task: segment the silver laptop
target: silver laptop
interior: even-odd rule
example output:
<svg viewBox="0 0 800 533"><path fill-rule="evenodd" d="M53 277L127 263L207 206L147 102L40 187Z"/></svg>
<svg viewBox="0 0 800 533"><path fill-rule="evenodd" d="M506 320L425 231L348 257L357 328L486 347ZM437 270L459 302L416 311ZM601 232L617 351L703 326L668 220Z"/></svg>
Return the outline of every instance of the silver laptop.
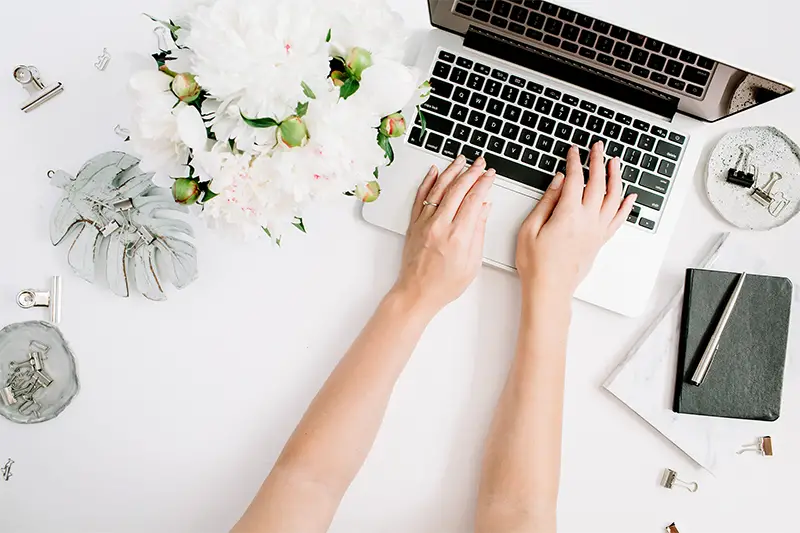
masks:
<svg viewBox="0 0 800 533"><path fill-rule="evenodd" d="M396 162L381 173L381 200L364 206L363 215L368 222L401 234L405 232L415 191L431 163L443 168L461 152L471 162L481 154L499 174L492 192L493 209L488 228L484 253L486 263L514 271L517 231L558 170L564 171L567 149L576 143L586 164L590 146L603 139L608 157L621 157L627 194L638 193L637 204L626 225L601 252L592 271L576 294L578 298L627 316L635 316L644 311L691 182L700 147L693 147L686 132L700 121L712 122L787 94L792 88L671 44L628 30L601 19L540 0L428 0L431 20L436 29L429 34L417 61L417 67L430 73L432 96L422 107L423 121L413 108L404 110L414 123L402 143L395 143Z"/></svg>

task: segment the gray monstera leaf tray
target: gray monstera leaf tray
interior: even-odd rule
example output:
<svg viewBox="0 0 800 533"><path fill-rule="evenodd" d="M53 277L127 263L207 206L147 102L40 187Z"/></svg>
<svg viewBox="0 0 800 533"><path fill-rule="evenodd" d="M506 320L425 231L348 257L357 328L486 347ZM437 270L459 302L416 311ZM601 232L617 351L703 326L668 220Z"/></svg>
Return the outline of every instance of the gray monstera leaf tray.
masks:
<svg viewBox="0 0 800 533"><path fill-rule="evenodd" d="M184 288L197 278L197 250L189 238L194 236L192 227L186 222L175 217L175 213L186 213L188 209L175 203L169 190L155 185L152 180L153 174L143 172L139 167L139 159L123 152L109 152L98 155L87 162L74 177L61 170L48 172L51 183L65 191L65 195L54 209L50 223L50 236L54 246L73 236L68 253L68 263L76 274L93 284L99 275L104 276L113 293L128 298L134 285L146 298L157 301L166 300L164 285L168 279L178 289Z"/></svg>

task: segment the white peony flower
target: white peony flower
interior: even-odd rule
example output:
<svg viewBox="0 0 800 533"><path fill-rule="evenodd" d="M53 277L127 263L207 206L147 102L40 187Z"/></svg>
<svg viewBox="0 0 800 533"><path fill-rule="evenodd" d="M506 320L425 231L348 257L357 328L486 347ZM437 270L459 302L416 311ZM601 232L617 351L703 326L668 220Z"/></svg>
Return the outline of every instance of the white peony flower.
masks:
<svg viewBox="0 0 800 533"><path fill-rule="evenodd" d="M364 70L359 90L348 101L381 118L388 115L402 110L415 94L419 85L412 70L398 62L390 60L384 60Z"/></svg>
<svg viewBox="0 0 800 533"><path fill-rule="evenodd" d="M388 59L393 60L402 60L408 35L402 18L388 6L387 0L339 0L321 3L330 23L332 39L331 41L335 55L346 56L349 50L355 47L361 47L371 52L376 60Z"/></svg>

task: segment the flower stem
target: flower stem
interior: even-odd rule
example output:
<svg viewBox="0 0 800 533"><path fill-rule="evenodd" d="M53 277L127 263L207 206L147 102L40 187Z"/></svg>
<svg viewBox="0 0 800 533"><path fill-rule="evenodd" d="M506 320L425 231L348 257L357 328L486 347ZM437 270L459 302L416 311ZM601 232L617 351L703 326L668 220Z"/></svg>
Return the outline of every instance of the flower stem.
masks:
<svg viewBox="0 0 800 533"><path fill-rule="evenodd" d="M177 73L168 68L165 64L159 67L160 71L165 73L174 78L175 77L177 76Z"/></svg>

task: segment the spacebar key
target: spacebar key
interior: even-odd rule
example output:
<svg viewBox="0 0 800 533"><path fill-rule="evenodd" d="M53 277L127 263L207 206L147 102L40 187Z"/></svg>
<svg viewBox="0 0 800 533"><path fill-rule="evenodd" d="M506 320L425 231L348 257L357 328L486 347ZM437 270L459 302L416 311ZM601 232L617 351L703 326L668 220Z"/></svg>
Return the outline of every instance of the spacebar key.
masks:
<svg viewBox="0 0 800 533"><path fill-rule="evenodd" d="M547 189L554 176L553 175L512 161L488 152L484 154L487 164L487 169L492 168L496 170L497 174L507 178L535 188L543 191Z"/></svg>

